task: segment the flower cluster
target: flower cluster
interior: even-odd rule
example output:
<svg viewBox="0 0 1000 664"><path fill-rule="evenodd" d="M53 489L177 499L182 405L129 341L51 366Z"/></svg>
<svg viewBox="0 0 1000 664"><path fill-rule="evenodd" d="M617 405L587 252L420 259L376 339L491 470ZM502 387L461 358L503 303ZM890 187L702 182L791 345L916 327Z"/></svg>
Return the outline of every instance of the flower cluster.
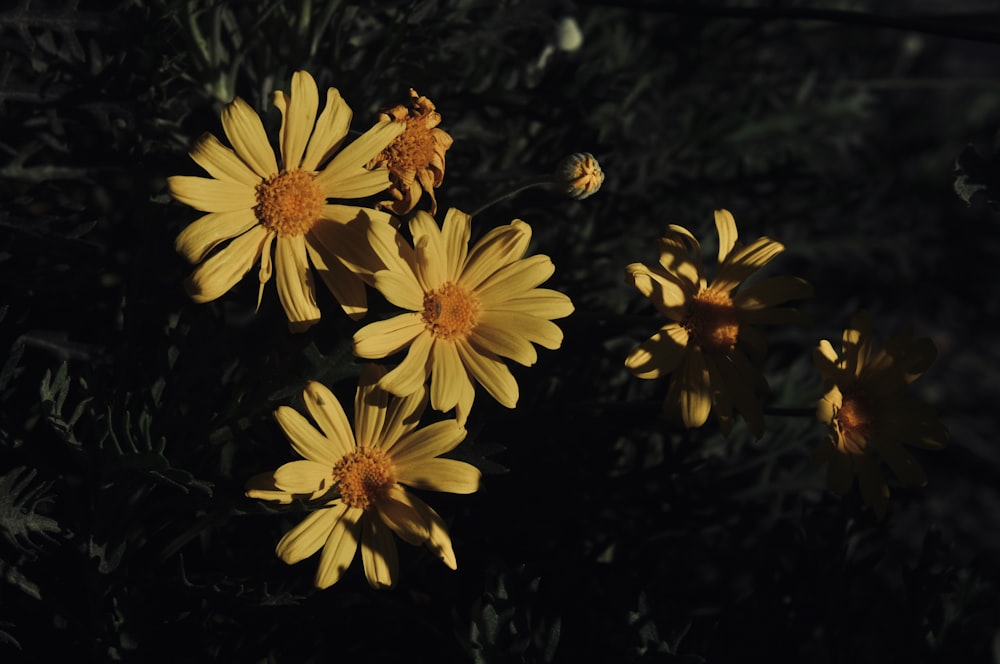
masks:
<svg viewBox="0 0 1000 664"><path fill-rule="evenodd" d="M336 88L329 88L320 113L318 86L306 71L293 74L290 93L274 92L273 102L283 116L278 138L280 163L271 148L261 117L238 97L223 109L222 123L230 148L209 133L201 137L189 154L211 177L173 176L167 182L173 198L207 214L185 228L176 238L176 251L196 266L185 285L195 302L211 302L230 290L258 264L258 309L267 283L275 272L278 296L292 332L306 332L321 320L314 277L317 273L349 317L357 321L367 313L367 288L373 288L404 313L365 325L354 334L354 354L374 361L407 352L392 370L369 364L361 373L355 404L353 433L337 397L321 383L308 382L302 397L315 426L292 408L281 406L274 415L300 459L249 481L247 496L261 500L306 506L310 514L278 542L276 554L287 563L296 563L322 550L315 582L322 589L340 580L360 545L366 578L373 587L392 587L399 573L393 533L408 543L428 546L452 570L457 562L442 517L406 488L469 494L479 489L480 471L470 464L438 457L462 442L478 385L506 408L516 407L520 390L504 359L529 367L538 359L535 345L558 350L563 332L552 321L574 312L568 296L539 286L555 272L547 255L527 255L532 229L521 219L488 231L472 244L472 216L451 208L438 225L436 189L444 182L446 153L454 139L438 126L442 119L433 102L411 89L409 104L386 109L369 130L347 143L352 112ZM589 154L572 174L565 165L567 194L580 199L597 191L604 175ZM455 410L455 417L418 427L427 404L440 412Z"/></svg>

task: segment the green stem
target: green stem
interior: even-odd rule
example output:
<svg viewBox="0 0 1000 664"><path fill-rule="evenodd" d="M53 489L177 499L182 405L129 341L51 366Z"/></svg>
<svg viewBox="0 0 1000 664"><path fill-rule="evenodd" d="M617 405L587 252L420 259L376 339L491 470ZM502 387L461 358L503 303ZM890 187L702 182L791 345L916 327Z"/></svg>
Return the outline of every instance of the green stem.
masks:
<svg viewBox="0 0 1000 664"><path fill-rule="evenodd" d="M554 181L551 175L547 175L530 179L517 184L514 188L480 207L470 215L474 217L491 207L523 191L533 187L552 184Z"/></svg>

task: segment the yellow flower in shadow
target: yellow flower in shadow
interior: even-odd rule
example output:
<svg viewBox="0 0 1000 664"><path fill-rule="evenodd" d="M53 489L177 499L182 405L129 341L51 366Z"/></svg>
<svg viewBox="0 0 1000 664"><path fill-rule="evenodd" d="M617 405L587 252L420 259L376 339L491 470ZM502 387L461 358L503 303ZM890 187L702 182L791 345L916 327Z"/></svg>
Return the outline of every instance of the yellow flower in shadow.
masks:
<svg viewBox="0 0 1000 664"><path fill-rule="evenodd" d="M762 409L757 393L766 389L766 383L757 366L762 360L767 345L755 325L801 322L803 316L796 310L776 306L813 295L811 286L800 278L771 277L741 288L741 283L783 251L783 245L765 236L745 246L738 242L735 221L727 210L716 210L715 221L719 237L718 266L714 280L708 283L702 263L699 243L688 230L672 224L660 242L660 265L632 264L626 268L626 281L637 288L670 321L629 355L624 363L638 378L651 379L673 374L664 405L668 414L678 416L687 428L701 427L714 408L724 434L732 428L734 408L742 414L752 432L760 438L764 429Z"/></svg>
<svg viewBox="0 0 1000 664"><path fill-rule="evenodd" d="M948 441L948 431L938 420L932 407L908 395L908 385L926 371L936 356L936 350L932 341L926 338L914 339L910 330L904 330L894 336L877 352L873 350L871 317L866 311L856 316L843 334L840 356L825 339L814 349L814 360L825 384L825 395L817 402L817 419L829 428L828 436L816 449L815 457L819 462L828 463L828 488L834 492L845 493L850 489L854 475L858 477L862 497L880 519L885 516L890 491L880 468L883 459L904 486L923 486L928 482L923 470L903 445L910 445L927 449L941 449Z"/></svg>
<svg viewBox="0 0 1000 664"><path fill-rule="evenodd" d="M380 123L341 150L353 114L336 89L329 87L324 111L318 115L319 93L314 79L304 70L293 75L290 95L276 90L273 100L283 117L279 138L281 161L280 168L259 115L239 96L224 108L221 123L233 149L224 146L215 136L205 133L189 154L211 177L169 176L168 189L175 199L207 214L189 225L176 237L175 248L190 263L199 265L186 280L186 289L195 302L211 302L226 293L259 261L258 308L266 282L276 273L278 295L293 332L304 331L320 319L313 278L314 268L351 318L360 318L367 308L364 278L371 273L370 252L363 228L368 222L390 223L390 216L370 209L338 203L328 203L328 199L355 199L370 196L388 188L388 170L369 171L363 166L402 131L402 127L390 122Z"/></svg>
<svg viewBox="0 0 1000 664"><path fill-rule="evenodd" d="M393 533L410 544L427 546L451 569L458 568L450 538L441 516L405 487L463 494L473 493L479 488L480 470L459 460L438 458L464 441L467 431L452 419L417 428L427 402L426 392L421 389L402 399L393 399L376 385L385 370L370 364L362 373L355 399L355 425L353 431L339 402L329 389L317 382L309 382L303 393L305 404L318 429L297 411L283 405L274 414L293 448L304 459L285 464L274 472L253 478L248 484L248 497L288 504L296 500L310 502L315 509L277 543L276 554L291 565L322 551L315 579L316 586L323 589L337 582L353 561L360 543L365 576L373 588L391 588L398 577L398 558Z"/></svg>

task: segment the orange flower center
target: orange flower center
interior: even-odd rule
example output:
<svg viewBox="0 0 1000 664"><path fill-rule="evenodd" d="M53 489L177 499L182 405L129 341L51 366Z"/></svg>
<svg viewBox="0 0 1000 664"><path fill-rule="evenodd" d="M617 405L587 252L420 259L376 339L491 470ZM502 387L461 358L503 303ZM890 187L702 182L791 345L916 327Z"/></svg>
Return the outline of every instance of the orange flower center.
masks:
<svg viewBox="0 0 1000 664"><path fill-rule="evenodd" d="M870 404L861 395L848 393L843 395L842 404L835 415L834 419L843 441L864 441L869 438L874 418ZM865 450L859 449L851 449L850 451L856 454L861 454Z"/></svg>
<svg viewBox="0 0 1000 664"><path fill-rule="evenodd" d="M428 327L435 336L443 339L464 338L477 326L480 304L475 294L451 282L447 282L438 289L425 294L423 317Z"/></svg>
<svg viewBox="0 0 1000 664"><path fill-rule="evenodd" d="M261 224L281 235L301 235L310 230L320 215L326 200L321 189L315 182L312 175L302 170L291 170L282 172L257 185L257 204L254 208L255 215Z"/></svg>
<svg viewBox="0 0 1000 664"><path fill-rule="evenodd" d="M395 482L395 467L387 455L379 449L364 447L357 450L343 457L334 467L332 473L334 480L339 483L339 489L342 500L349 506L367 510L373 505L376 498L385 495Z"/></svg>
<svg viewBox="0 0 1000 664"><path fill-rule="evenodd" d="M377 159L387 167L392 174L399 176L409 173L414 173L429 166L435 154L435 148L432 130L422 115L406 119L406 129L388 145Z"/></svg>
<svg viewBox="0 0 1000 664"><path fill-rule="evenodd" d="M693 299L690 314L682 324L689 334L693 343L706 352L715 353L726 353L732 350L738 339L739 327L736 309L729 295L705 289L698 293Z"/></svg>

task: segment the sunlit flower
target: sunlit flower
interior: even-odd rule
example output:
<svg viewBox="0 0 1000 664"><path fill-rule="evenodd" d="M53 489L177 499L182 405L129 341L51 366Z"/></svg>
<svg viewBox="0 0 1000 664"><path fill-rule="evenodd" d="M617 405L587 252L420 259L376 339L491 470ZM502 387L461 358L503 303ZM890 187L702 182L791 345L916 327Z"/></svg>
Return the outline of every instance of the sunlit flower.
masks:
<svg viewBox="0 0 1000 664"><path fill-rule="evenodd" d="M628 356L625 365L639 378L652 379L673 373L666 399L667 413L677 412L687 428L702 426L714 406L722 431L728 433L732 427L734 407L742 414L752 432L759 437L764 429L762 409L757 393L766 389L766 383L757 366L762 359L766 343L754 325L799 322L803 316L794 309L775 307L788 301L811 296L813 288L799 277L771 277L741 288L741 283L783 251L783 245L765 236L744 247L737 239L737 229L732 215L727 210L716 210L715 221L719 237L718 266L714 279L708 285L702 263L699 243L688 230L672 224L660 242L659 266L634 263L626 268L626 281L639 289L670 322Z"/></svg>
<svg viewBox="0 0 1000 664"><path fill-rule="evenodd" d="M281 465L274 473L253 478L248 486L247 496L286 504L305 500L315 510L281 538L276 548L277 556L291 565L322 551L315 579L316 587L325 588L337 582L353 561L360 541L366 579L375 588L392 587L398 576L397 550L392 532L408 543L427 546L451 569L458 568L450 538L441 516L405 487L463 494L478 490L481 471L466 462L438 457L456 447L468 433L452 419L417 428L428 399L423 389L401 399L392 399L375 385L385 370L372 364L363 371L355 399L355 425L353 433L338 399L322 384L310 381L302 394L308 411L319 430L297 411L282 405L274 414L294 450L305 459Z"/></svg>
<svg viewBox="0 0 1000 664"><path fill-rule="evenodd" d="M591 153L575 153L562 160L556 170L556 180L566 194L574 198L581 200L589 197L598 191L606 178L596 158Z"/></svg>
<svg viewBox="0 0 1000 664"><path fill-rule="evenodd" d="M908 394L908 386L928 369L937 354L932 340L926 338L914 339L911 331L905 330L895 335L877 353L873 349L871 316L865 312L856 316L843 334L841 355L824 339L814 351L814 359L825 384L826 392L817 404L817 419L829 428L828 436L816 450L816 460L828 463L828 488L842 494L850 489L854 475L858 476L863 499L881 519L886 512L889 495L888 487L880 469L880 459L885 461L904 486L924 486L927 480L923 470L903 446L910 445L927 449L940 449L947 443L948 433L931 407Z"/></svg>
<svg viewBox="0 0 1000 664"><path fill-rule="evenodd" d="M441 412L455 407L459 423L464 423L474 400L473 378L504 406L514 408L519 398L518 384L501 358L506 357L528 367L538 359L533 342L549 349L559 349L564 335L551 320L568 316L574 309L568 297L553 290L536 288L554 273L553 263L544 254L523 258L531 237L531 228L521 220L491 230L469 250L470 216L451 208L441 229L430 215L419 211L409 224L415 248L411 248L395 229L377 224L368 230L372 246L387 269L374 273L375 287L392 303L410 312L367 325L354 335L354 354L366 358L383 358L408 348L407 356L379 382L388 392L401 396L417 391L430 376L430 404Z"/></svg>
<svg viewBox="0 0 1000 664"><path fill-rule="evenodd" d="M380 123L338 152L348 133L352 112L335 88L328 88L325 109L317 118L319 99L316 83L306 71L294 73L290 95L276 91L272 100L283 116L279 139L282 166L278 164L259 115L239 96L223 109L222 126L234 149L226 148L215 136L205 133L189 154L212 177L174 176L167 179L172 197L207 214L190 225L176 237L175 248L187 261L199 265L186 281L186 289L196 302L213 301L231 289L260 260L258 306L266 283L275 271L278 295L293 331L303 331L319 320L311 263L347 313L356 319L366 312L365 285L356 273L364 273L369 253L363 228L368 222L389 223L388 215L361 207L328 203L326 199L353 199L371 196L389 186L387 170L369 171L363 166L401 132L401 126L388 122Z"/></svg>
<svg viewBox="0 0 1000 664"><path fill-rule="evenodd" d="M430 202L430 215L436 214L437 204L434 190L442 184L445 171L445 152L451 147L453 140L450 135L438 127L441 117L435 106L427 97L418 95L415 90L410 89L410 106L398 105L381 113L379 120L405 126L405 130L367 164L369 168L387 167L390 173L391 186L389 192L393 199L380 202L378 207L389 210L398 215L409 213L418 204L423 192L427 192Z"/></svg>

